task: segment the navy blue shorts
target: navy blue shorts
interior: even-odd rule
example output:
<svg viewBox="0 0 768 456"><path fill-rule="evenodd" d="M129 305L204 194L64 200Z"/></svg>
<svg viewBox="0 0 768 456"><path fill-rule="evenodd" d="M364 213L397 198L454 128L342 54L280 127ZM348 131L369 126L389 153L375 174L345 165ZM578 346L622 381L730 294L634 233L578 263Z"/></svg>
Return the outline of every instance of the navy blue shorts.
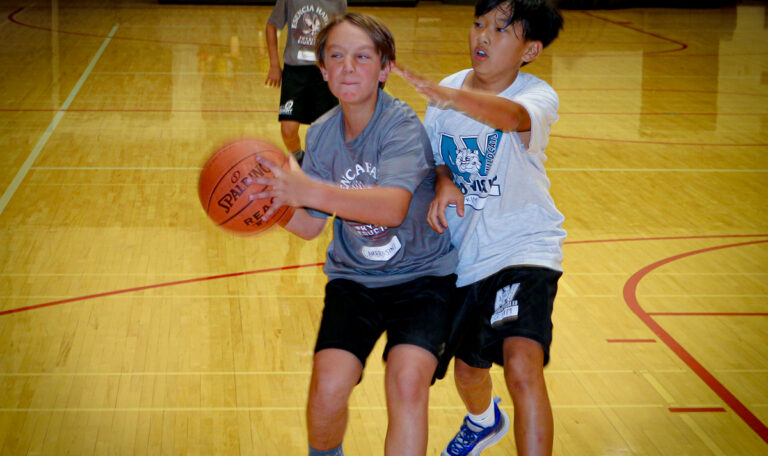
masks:
<svg viewBox="0 0 768 456"><path fill-rule="evenodd" d="M305 124L310 124L327 111L338 105L338 100L331 92L318 67L314 65L303 65L299 66L289 65L284 65L282 75L279 114L279 121L290 120Z"/></svg>
<svg viewBox="0 0 768 456"><path fill-rule="evenodd" d="M524 337L539 342L544 352L544 366L549 362L549 351L552 339L552 314L554 301L557 290L557 283L563 272L541 267L509 267L475 283L458 289L463 299L452 332L453 345L457 346L455 356L473 367L488 368L494 363L503 365L503 341L509 337Z"/></svg>
<svg viewBox="0 0 768 456"><path fill-rule="evenodd" d="M351 280L341 279L331 280L326 286L325 304L314 353L323 349L332 348L345 350L355 355L364 366L369 355L382 333L386 332L388 338L382 359L386 360L389 350L398 344L410 344L426 349L440 361L434 378L443 378L447 365L444 357L447 342L457 306L456 293L456 275L439 277L431 276L418 278L409 282L392 286L369 288Z"/></svg>

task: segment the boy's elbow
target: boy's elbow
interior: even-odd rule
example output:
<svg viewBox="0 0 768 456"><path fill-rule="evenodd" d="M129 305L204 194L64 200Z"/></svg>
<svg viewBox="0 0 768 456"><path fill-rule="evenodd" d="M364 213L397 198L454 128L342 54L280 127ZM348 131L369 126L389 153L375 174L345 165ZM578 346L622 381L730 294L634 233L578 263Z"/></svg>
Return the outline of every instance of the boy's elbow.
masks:
<svg viewBox="0 0 768 456"><path fill-rule="evenodd" d="M325 225L325 220L323 219L315 218L307 214L304 209L298 208L291 219L285 224L284 228L288 231L304 240L311 240L316 238L323 232Z"/></svg>
<svg viewBox="0 0 768 456"><path fill-rule="evenodd" d="M316 238L319 234L320 233L318 233L297 232L293 233L302 239L308 241L310 241Z"/></svg>
<svg viewBox="0 0 768 456"><path fill-rule="evenodd" d="M404 222L407 215L410 201L409 197L408 203L404 206L400 206L395 208L387 214L384 223L381 224L388 227L395 227L399 226Z"/></svg>
<svg viewBox="0 0 768 456"><path fill-rule="evenodd" d="M403 223L407 215L410 205L412 196L410 191L403 188L395 187L379 188L376 192L382 192L379 197L374 200L368 200L365 204L369 207L365 210L367 223L388 227L397 227Z"/></svg>

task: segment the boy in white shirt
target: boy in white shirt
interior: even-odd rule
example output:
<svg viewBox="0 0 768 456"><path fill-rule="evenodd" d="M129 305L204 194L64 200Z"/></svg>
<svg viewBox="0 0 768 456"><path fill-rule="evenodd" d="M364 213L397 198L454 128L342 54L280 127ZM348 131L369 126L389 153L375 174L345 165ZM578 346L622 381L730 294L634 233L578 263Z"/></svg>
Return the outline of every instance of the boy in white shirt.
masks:
<svg viewBox="0 0 768 456"><path fill-rule="evenodd" d="M558 280L562 274L562 247L566 234L562 227L563 218L548 192L550 184L544 169L545 149L552 124L557 120L558 94L543 80L520 71L520 67L535 60L562 28L562 16L548 0L479 0L476 6L474 23L470 33L471 67L446 78L438 85L402 68L396 70L430 101L424 121L436 159L438 175L435 198L430 207L428 222L438 233L449 227L453 243L459 250L458 285L465 294L464 318L458 323L463 339L456 352L455 383L469 412L459 432L443 451L444 456L475 456L499 440L508 431L509 419L492 397L491 364L503 365L506 383L514 403L514 431L518 455L552 454L553 418L542 369L548 363L552 332L551 314Z"/></svg>

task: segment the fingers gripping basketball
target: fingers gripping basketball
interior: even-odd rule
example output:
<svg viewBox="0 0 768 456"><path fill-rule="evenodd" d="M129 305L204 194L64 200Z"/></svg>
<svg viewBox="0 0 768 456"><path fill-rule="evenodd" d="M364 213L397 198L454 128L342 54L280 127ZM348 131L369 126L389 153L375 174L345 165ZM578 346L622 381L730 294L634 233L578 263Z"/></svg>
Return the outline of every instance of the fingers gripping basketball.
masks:
<svg viewBox="0 0 768 456"><path fill-rule="evenodd" d="M272 177L273 173L265 161L287 169L289 165L286 155L275 145L266 141L255 139L247 139L231 143L218 150L208 161L201 172L198 189L201 203L208 217L221 228L240 234L249 235L262 233L276 224L284 225L291 218L294 208L285 206L279 208L266 220L263 215L273 206L273 198L258 198L254 195L267 191L270 187L254 182L259 177Z"/></svg>

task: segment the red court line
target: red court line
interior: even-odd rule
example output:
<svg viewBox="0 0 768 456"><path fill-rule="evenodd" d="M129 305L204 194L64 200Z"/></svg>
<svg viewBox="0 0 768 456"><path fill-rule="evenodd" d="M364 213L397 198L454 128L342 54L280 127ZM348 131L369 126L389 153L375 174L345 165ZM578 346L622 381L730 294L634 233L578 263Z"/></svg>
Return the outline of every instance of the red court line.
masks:
<svg viewBox="0 0 768 456"><path fill-rule="evenodd" d="M639 28L630 26L628 22L621 22L615 21L582 11L583 13L598 19L624 27L640 33L655 37L678 45L678 48L655 51L643 51L643 54L648 56L675 52L686 49L688 45L682 42L651 32L646 31ZM63 30L21 22L14 17L26 8L31 9L35 7L20 7L8 15L8 20L17 25L33 29L86 37L103 38L107 35L95 33L80 32ZM116 35L111 39L118 40L166 44L225 47L230 47L228 43L191 42L130 37ZM572 57L579 58L586 56L597 58L609 58L628 55L624 52L606 54L582 53L557 53L557 57ZM401 53L419 55L430 55L435 54L433 50L403 48L398 51ZM265 50L264 45L255 45L241 44L241 49L252 49ZM459 55L466 55L465 51L442 50L440 54ZM462 42L462 40L442 40L446 42ZM617 44L645 44L643 43L632 43L622 42ZM541 58L552 58L552 55L545 55ZM430 42L441 42L437 40L426 40Z"/></svg>
<svg viewBox="0 0 768 456"><path fill-rule="evenodd" d="M53 306L68 303L133 292L178 285L199 282L256 274L310 267L322 266L324 262L301 265L297 265L233 273L224 274L211 276L157 284L105 292L78 297L71 298L19 308L0 311L0 316Z"/></svg>
<svg viewBox="0 0 768 456"><path fill-rule="evenodd" d="M648 241L671 240L684 240L707 239L736 238L768 237L768 234L735 234L733 235L706 235L684 236L670 236L647 238L622 238L614 239L592 240L571 241L567 241L563 244L580 244L599 243L622 242Z"/></svg>
<svg viewBox="0 0 768 456"><path fill-rule="evenodd" d="M103 34L93 33L77 32L55 29L48 27L34 25L21 22L14 17L26 7L21 7L8 15L8 20L13 23L20 26L34 29L71 35L99 38L103 38L107 36ZM198 42L187 42L163 40L117 36L113 36L112 39L117 40L145 42L153 43L186 45L205 46L230 47L230 44L225 44ZM240 48L260 48L260 46L241 45Z"/></svg>
<svg viewBox="0 0 768 456"><path fill-rule="evenodd" d="M654 339L606 339L606 342L611 343L654 343L657 341Z"/></svg>
<svg viewBox="0 0 768 456"><path fill-rule="evenodd" d="M677 45L680 47L661 51L644 51L643 54L659 54L676 52L684 50L689 47L686 43L655 33L647 31L637 27L629 25L632 22L624 21L618 21L603 17L587 11L581 11L582 14L625 28L669 42Z"/></svg>
<svg viewBox="0 0 768 456"><path fill-rule="evenodd" d="M661 141L630 140L617 138L580 137L554 134L550 134L550 137L554 137L566 139L585 140L607 142L611 142L635 144L652 144L663 145L686 146L700 146L713 147L763 147L768 146L768 143L749 143L745 144L733 143L697 143L683 142Z"/></svg>
<svg viewBox="0 0 768 456"><path fill-rule="evenodd" d="M131 292L197 282L268 272L314 266L320 266L325 263L316 263L305 265L298 265L254 271L250 271L226 274L151 285L120 290L116 290L90 295L80 297L76 297L19 308L0 311L0 316L53 306L68 303ZM573 241L566 241L565 244L604 243L615 242L650 241L663 240L681 240L700 239L723 238L740 238L767 237L768 234L755 234L753 235L722 235L680 236L672 236L653 238L631 238Z"/></svg>
<svg viewBox="0 0 768 456"><path fill-rule="evenodd" d="M726 410L720 407L691 407L689 408L669 408L669 411L673 413L681 413L702 412L725 412Z"/></svg>
<svg viewBox="0 0 768 456"><path fill-rule="evenodd" d="M254 113L278 113L277 109L262 110L252 109L161 109L139 108L71 108L67 109L55 108L0 108L0 112L58 112L60 111L69 113L76 112L80 112L87 113L91 112L102 113L108 112L125 113L245 113L249 114Z"/></svg>
<svg viewBox="0 0 768 456"><path fill-rule="evenodd" d="M648 315L655 316L768 316L768 312L647 312Z"/></svg>
<svg viewBox="0 0 768 456"><path fill-rule="evenodd" d="M99 38L103 38L107 35L96 33L79 32L56 29L48 27L25 23L16 19L15 16L26 8L21 7L8 15L8 20L17 25L33 29L72 35ZM230 47L229 43L194 42L188 41L164 40L123 36L116 35L111 38L117 40L140 42L163 44L186 45L201 46ZM426 54L430 55L434 54L434 50L409 49L398 49L398 53L413 54ZM247 49L266 50L265 45L255 45L241 44L240 49ZM465 55L466 51L444 51L439 52L442 54L459 55Z"/></svg>
<svg viewBox="0 0 768 456"><path fill-rule="evenodd" d="M105 112L128 113L250 113L266 113L270 114L277 113L278 109L175 109L135 108L76 108L72 109L50 108L0 108L0 112L56 112L60 111L73 112L95 112L100 113ZM581 115L618 116L622 115L633 116L717 116L748 117L760 117L767 116L768 113L715 113L662 112L654 113L632 112L560 112L559 115L569 115L574 116ZM417 113L423 114L426 110L416 110Z"/></svg>
<svg viewBox="0 0 768 456"><path fill-rule="evenodd" d="M637 298L637 287L640 281L652 271L662 266L680 259L717 250L763 243L768 243L768 240L757 240L739 243L723 245L696 250L676 255L656 262L641 269L631 276L625 284L623 292L625 301L632 311L684 362L752 429L768 444L768 427L758 418L668 333L646 312L641 307Z"/></svg>
<svg viewBox="0 0 768 456"><path fill-rule="evenodd" d="M750 93L738 92L705 90L685 89L673 89L651 88L583 88L575 87L573 88L558 88L556 92L577 91L581 92L592 91L597 91L601 92L612 91L623 91L661 93L692 93L707 94L730 95L757 97L763 97L768 96L768 93Z"/></svg>

